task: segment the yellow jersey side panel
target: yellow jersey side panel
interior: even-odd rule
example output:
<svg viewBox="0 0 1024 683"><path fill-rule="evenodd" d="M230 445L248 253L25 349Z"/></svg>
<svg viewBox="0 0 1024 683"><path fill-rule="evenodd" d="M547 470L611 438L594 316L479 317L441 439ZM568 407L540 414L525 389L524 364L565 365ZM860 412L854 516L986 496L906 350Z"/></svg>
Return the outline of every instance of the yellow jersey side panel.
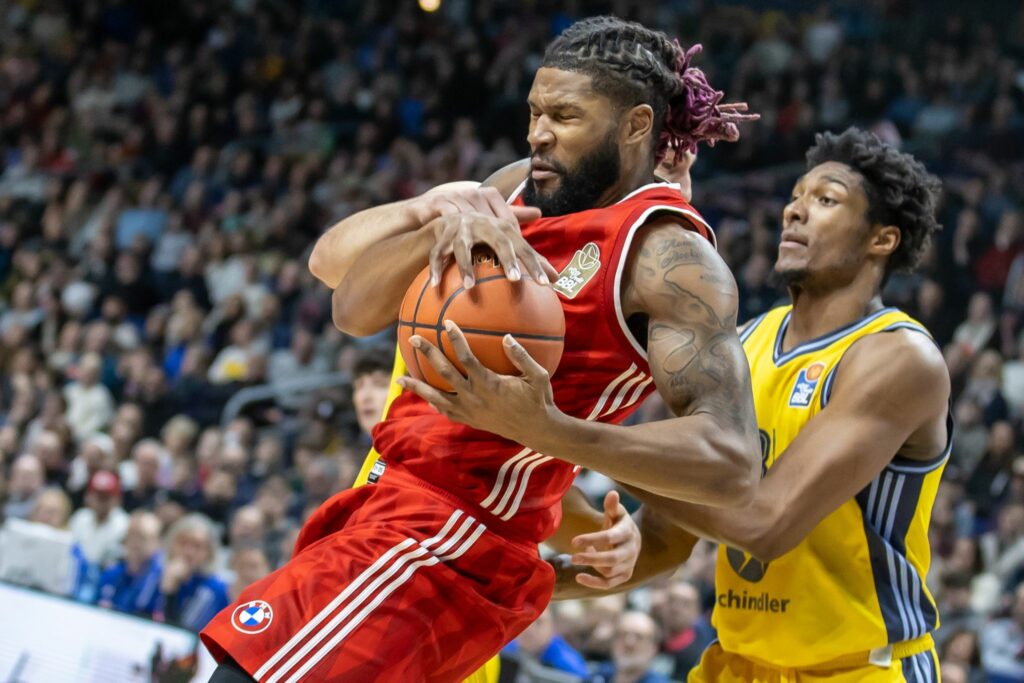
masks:
<svg viewBox="0 0 1024 683"><path fill-rule="evenodd" d="M720 547L716 569L716 605L713 618L723 649L784 667L804 667L918 637L937 625L934 603L920 579L926 574L929 562L927 527L944 456L940 464L924 463L921 472L893 470L903 461L897 457L869 487L831 513L795 548L767 565L734 548ZM849 347L864 336L902 327L922 328L898 309L884 309L831 334L783 352L782 345L791 307L781 307L764 314L740 334L749 363L762 449L763 473L773 465L809 420L826 408L836 370Z"/></svg>
<svg viewBox="0 0 1024 683"><path fill-rule="evenodd" d="M395 359L393 367L390 386L383 413L382 418L386 416L389 408L394 399L401 394L402 389L397 383L397 379L403 376L407 373L406 367L400 353L396 347ZM373 466L380 456L375 449L371 448L363 462L362 466L353 486L356 487L366 484Z"/></svg>

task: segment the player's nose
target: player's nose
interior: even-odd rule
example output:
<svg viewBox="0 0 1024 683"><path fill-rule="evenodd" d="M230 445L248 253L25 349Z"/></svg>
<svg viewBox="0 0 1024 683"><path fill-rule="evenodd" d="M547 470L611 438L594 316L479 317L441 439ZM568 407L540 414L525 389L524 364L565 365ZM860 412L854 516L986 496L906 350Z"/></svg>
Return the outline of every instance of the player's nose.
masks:
<svg viewBox="0 0 1024 683"><path fill-rule="evenodd" d="M795 222L805 222L807 214L805 205L802 200L798 198L791 201L785 206L783 213L783 228L787 227Z"/></svg>
<svg viewBox="0 0 1024 683"><path fill-rule="evenodd" d="M533 151L549 148L554 145L555 137L552 131L546 124L546 116L540 116L533 124L529 130L527 138L528 143Z"/></svg>

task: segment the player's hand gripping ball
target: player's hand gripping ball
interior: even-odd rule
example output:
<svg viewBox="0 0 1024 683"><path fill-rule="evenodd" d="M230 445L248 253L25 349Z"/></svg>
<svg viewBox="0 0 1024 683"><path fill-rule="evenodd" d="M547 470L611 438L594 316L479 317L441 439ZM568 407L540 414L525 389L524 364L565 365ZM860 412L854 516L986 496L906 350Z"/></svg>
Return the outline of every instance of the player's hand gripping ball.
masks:
<svg viewBox="0 0 1024 683"><path fill-rule="evenodd" d="M456 357L444 327L444 320L451 320L460 327L473 353L485 367L499 374L516 375L520 372L510 361L503 346L503 337L510 333L549 374L555 373L563 351L565 328L564 314L557 294L550 288L527 278L510 282L493 253L481 250L473 254L475 285L466 290L458 266L453 261L445 270L438 287L431 287L429 267L420 272L407 291L401 306L398 333L400 352L411 375L443 391L451 391L451 386L434 369L421 351L414 348L409 341L413 335L420 335L443 351L446 358L465 376L465 369Z"/></svg>

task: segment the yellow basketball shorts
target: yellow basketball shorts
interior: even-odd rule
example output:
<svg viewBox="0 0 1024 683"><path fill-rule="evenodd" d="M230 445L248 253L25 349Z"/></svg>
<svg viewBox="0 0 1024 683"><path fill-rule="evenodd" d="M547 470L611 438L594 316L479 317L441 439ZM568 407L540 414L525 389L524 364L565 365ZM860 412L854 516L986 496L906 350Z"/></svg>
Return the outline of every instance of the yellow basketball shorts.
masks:
<svg viewBox="0 0 1024 683"><path fill-rule="evenodd" d="M889 666L885 668L875 665L865 665L840 669L803 669L779 668L752 661L740 655L724 651L718 642L714 642L705 651L698 666L689 673L688 683L903 683L940 683L938 659L934 648L899 659L894 658Z"/></svg>

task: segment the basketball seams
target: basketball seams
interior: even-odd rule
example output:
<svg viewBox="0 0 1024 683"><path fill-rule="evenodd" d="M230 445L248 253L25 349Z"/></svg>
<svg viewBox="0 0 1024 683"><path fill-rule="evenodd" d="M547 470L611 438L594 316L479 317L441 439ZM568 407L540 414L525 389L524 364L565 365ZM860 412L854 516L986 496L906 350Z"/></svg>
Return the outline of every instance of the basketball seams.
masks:
<svg viewBox="0 0 1024 683"><path fill-rule="evenodd" d="M443 327L444 316L449 306L453 303L457 296L465 291L465 287L460 285L447 299L437 315L436 331L437 335L437 347L442 349L442 342L441 331ZM476 285L481 285L486 282L505 278L505 274L488 276L476 281ZM427 325L426 327L434 327Z"/></svg>
<svg viewBox="0 0 1024 683"><path fill-rule="evenodd" d="M553 324L553 312L546 309L549 302L544 301L551 289L529 282L515 283L501 277L495 277L479 286L478 296L489 302L487 320L476 324L472 328L460 326L463 331L499 332L511 334L517 338L565 338L564 313L566 301L557 297L563 314L559 319L560 324L557 328ZM437 325L441 325L446 317L457 321L461 320L470 321L474 319L477 311L483 311L481 301L472 296L478 288L468 291L469 297L455 297L437 319ZM503 316L506 298L509 306L520 311L520 315L526 317L517 319L513 329L509 329L508 318ZM416 326L421 326L423 321L418 321Z"/></svg>
<svg viewBox="0 0 1024 683"><path fill-rule="evenodd" d="M413 312L413 319L411 335L416 335L416 322L421 303L429 285L429 277L424 276L424 281ZM415 362L419 377L425 377L420 360L420 353L417 349L413 349L413 357Z"/></svg>
<svg viewBox="0 0 1024 683"><path fill-rule="evenodd" d="M510 334L517 339L523 339L537 341L564 342L564 336L532 334L509 331L491 330L463 327L460 326L460 330L466 335L499 336ZM398 324L405 327L412 327L415 335L415 328L420 327L427 329L434 329L439 335L444 329L442 325L431 326L427 324L410 321L400 320Z"/></svg>
<svg viewBox="0 0 1024 683"><path fill-rule="evenodd" d="M414 306L411 297L398 319L400 345L404 352L411 352L415 359L410 368L423 380L437 388L450 391L448 384L429 363L423 363L420 356L423 352L408 345L408 339L414 334L432 336L437 348L464 375L464 370L459 363L443 324L446 318L464 322L471 326L459 327L477 356L489 367L500 374L518 374L518 370L507 358L502 339L508 333L521 341L538 362L547 367L556 368L564 348L565 334L562 306L557 296L552 297L558 309L558 324L528 323L524 325L512 311L517 311L528 320L552 316L549 321L554 323L552 304L541 294L552 295L549 291L510 281L501 269L489 261L475 264L477 290L464 287L454 267L446 272L439 289L430 289L426 276ZM468 292L469 298L459 298Z"/></svg>

